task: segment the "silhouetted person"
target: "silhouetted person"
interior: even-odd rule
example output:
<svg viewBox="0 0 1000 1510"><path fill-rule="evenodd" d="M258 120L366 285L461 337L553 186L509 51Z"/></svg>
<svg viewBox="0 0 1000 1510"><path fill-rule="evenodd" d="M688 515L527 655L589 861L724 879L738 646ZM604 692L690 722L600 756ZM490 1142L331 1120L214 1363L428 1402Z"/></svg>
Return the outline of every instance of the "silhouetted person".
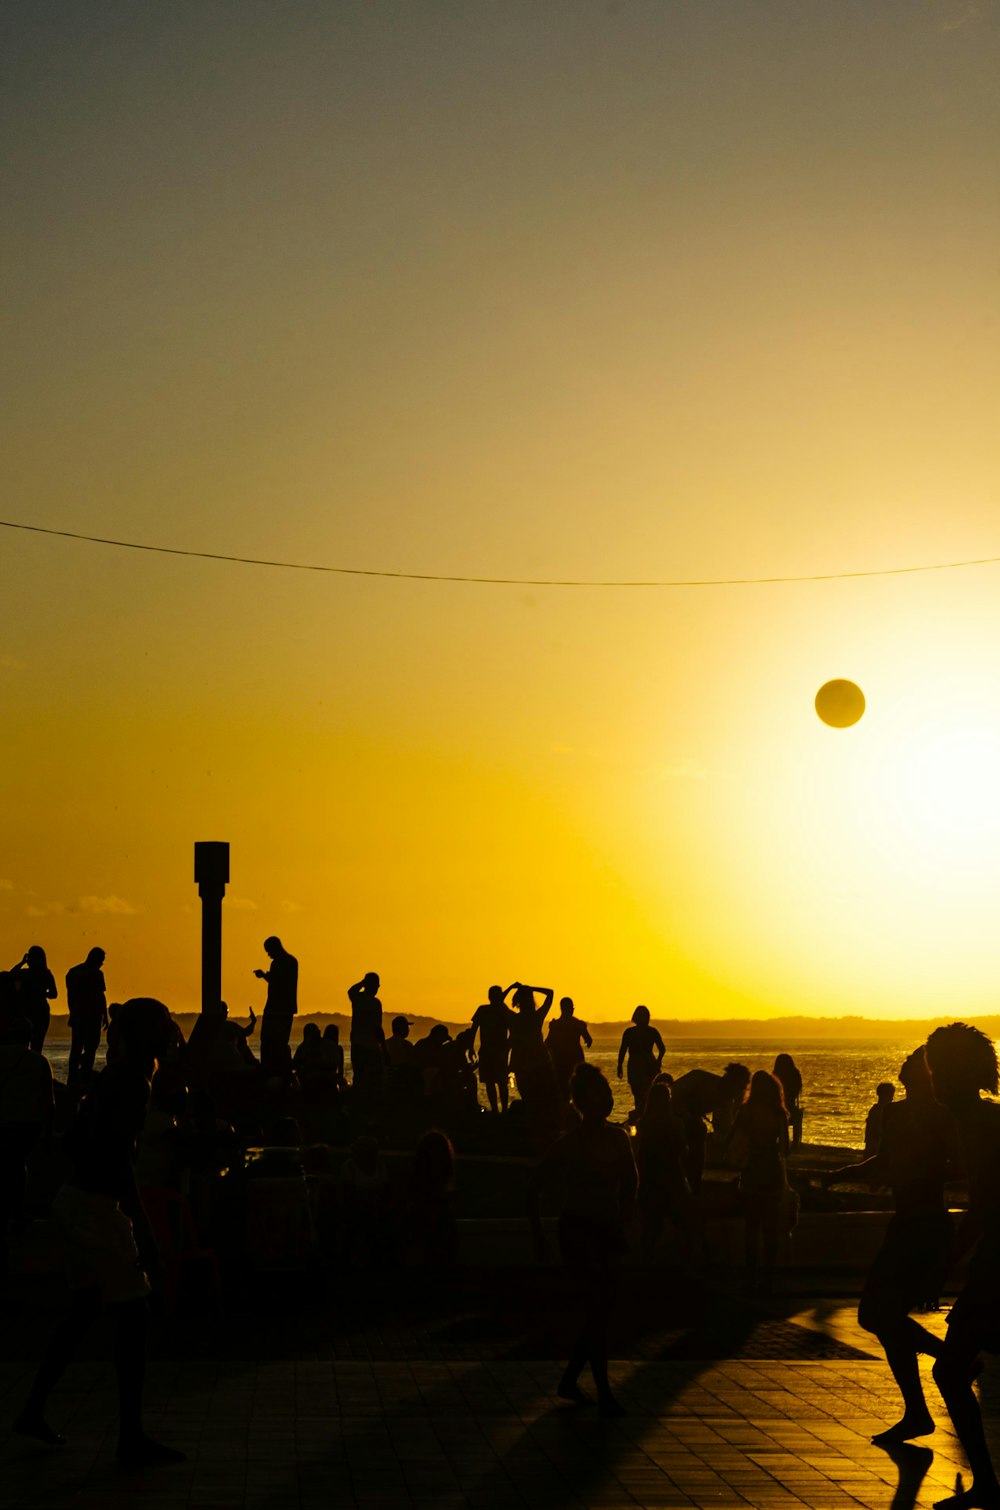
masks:
<svg viewBox="0 0 1000 1510"><path fill-rule="evenodd" d="M876 1088L876 1100L867 1113L864 1132L864 1149L867 1156L872 1156L877 1153L886 1109L891 1105L895 1094L895 1085L890 1082L880 1082Z"/></svg>
<svg viewBox="0 0 1000 1510"><path fill-rule="evenodd" d="M510 1023L513 1015L506 1004L506 996L514 989L513 985L504 990L497 984L489 988L487 1002L478 1007L472 1016L473 1045L478 1031L480 1042L478 1061L478 1079L485 1089L492 1113L507 1112L509 1092Z"/></svg>
<svg viewBox="0 0 1000 1510"><path fill-rule="evenodd" d="M917 1354L940 1355L942 1342L908 1314L913 1308L936 1297L943 1279L953 1235L945 1195L945 1183L958 1156L955 1125L949 1112L935 1100L923 1045L903 1063L898 1076L906 1091L905 1100L886 1105L877 1153L861 1163L834 1172L826 1183L859 1178L891 1187L895 1209L879 1252L867 1276L858 1311L859 1324L879 1338L903 1398L904 1412L900 1421L871 1439L877 1446L890 1447L933 1431L934 1423L924 1399Z"/></svg>
<svg viewBox="0 0 1000 1510"><path fill-rule="evenodd" d="M432 1129L424 1133L418 1142L408 1180L403 1206L403 1239L406 1252L411 1261L437 1267L454 1265L458 1256L458 1231L454 1211L455 1185L455 1152L450 1140L443 1131Z"/></svg>
<svg viewBox="0 0 1000 1510"><path fill-rule="evenodd" d="M745 1220L745 1262L748 1290L758 1288L758 1250L762 1250L763 1264L759 1279L761 1293L770 1293L780 1225L785 1216L788 1190L785 1167L789 1146L788 1120L781 1083L774 1075L762 1070L752 1076L748 1095L737 1111L726 1142L741 1136L745 1149L744 1166L740 1173L739 1186Z"/></svg>
<svg viewBox="0 0 1000 1510"><path fill-rule="evenodd" d="M632 1026L624 1030L619 1050L617 1070L618 1079L622 1078L623 1070L627 1060L627 1079L632 1092L636 1111L641 1112L649 1089L659 1070L665 1051L665 1047L659 1031L650 1025L650 1014L646 1006L638 1006L632 1014Z"/></svg>
<svg viewBox="0 0 1000 1510"><path fill-rule="evenodd" d="M514 986L512 1001L514 1009L509 1020L511 1049L510 1064L520 1098L533 1113L540 1113L544 1116L554 1109L556 1094L551 1065L543 1040L543 1025L553 1003L554 995L552 989L529 986L518 982ZM536 993L544 999L539 1007L535 1002Z"/></svg>
<svg viewBox="0 0 1000 1510"><path fill-rule="evenodd" d="M589 1403L578 1382L584 1365L590 1363L602 1415L622 1414L608 1380L608 1331L619 1265L626 1247L624 1231L634 1212L638 1181L629 1138L622 1128L607 1125L615 1102L609 1083L597 1067L586 1063L577 1067L571 1083L571 1099L580 1116L579 1125L559 1138L540 1162L529 1187L529 1208L537 1260L544 1263L547 1255L540 1215L539 1194L544 1185L556 1184L563 1190L563 1205L558 1221L559 1247L567 1270L566 1291L578 1327L567 1364L558 1387L560 1397L582 1404Z"/></svg>
<svg viewBox="0 0 1000 1510"><path fill-rule="evenodd" d="M155 1063L172 1041L172 1025L165 1005L144 997L125 1002L119 1010L120 1051L119 1060L99 1073L82 1103L65 1145L72 1162L69 1178L55 1196L52 1216L61 1230L72 1303L70 1313L53 1333L26 1403L14 1425L15 1431L55 1446L64 1440L44 1419L48 1399L105 1302L113 1308L116 1325L114 1356L119 1388L118 1460L129 1467L180 1461L183 1455L146 1437L141 1420L145 1362L146 1297L150 1288L143 1262L155 1262L155 1247L135 1184L132 1159L146 1109Z"/></svg>
<svg viewBox="0 0 1000 1510"><path fill-rule="evenodd" d="M932 1031L925 1048L935 1096L954 1116L968 1180L968 1209L960 1223L952 1253L955 1259L972 1250L966 1281L949 1314L947 1335L933 1372L957 1434L969 1460L974 1479L969 1490L937 1503L952 1510L1000 1506L1000 1488L987 1446L980 1409L971 1385L980 1368L979 1351L1000 1352L1000 1104L979 1098L981 1089L994 1096L998 1089L998 1066L994 1045L979 1029L959 1023Z"/></svg>
<svg viewBox="0 0 1000 1510"><path fill-rule="evenodd" d="M803 1111L800 1102L803 1086L801 1074L790 1054L780 1052L776 1057L772 1072L781 1084L791 1132L792 1148L801 1146L802 1136Z"/></svg>
<svg viewBox="0 0 1000 1510"><path fill-rule="evenodd" d="M415 1047L410 1040L410 1020L401 1014L392 1019L390 1037L385 1045L386 1071L386 1089L393 1098L411 1099L422 1090L421 1074Z"/></svg>
<svg viewBox="0 0 1000 1510"><path fill-rule="evenodd" d="M570 1079L577 1066L585 1060L583 1045L590 1049L593 1041L586 1023L576 1018L572 998L565 997L560 1000L560 1015L549 1023L546 1044L559 1093L563 1100L568 1099Z"/></svg>
<svg viewBox="0 0 1000 1510"><path fill-rule="evenodd" d="M85 960L68 971L65 977L69 1025L71 1032L71 1044L66 1083L73 1088L80 1079L87 1080L92 1072L95 1058L103 1030L107 1028L107 1007L105 981L102 968L106 956L103 949L95 947L90 950Z"/></svg>
<svg viewBox="0 0 1000 1510"><path fill-rule="evenodd" d="M264 942L263 947L271 962L269 970L254 970L255 977L268 981L268 989L261 1025L260 1049L262 1070L267 1078L287 1075L290 1065L289 1042L293 1018L297 1012L298 961L284 947L278 937L270 936Z"/></svg>
<svg viewBox="0 0 1000 1510"><path fill-rule="evenodd" d="M7 1042L0 1044L0 1281L6 1277L8 1264L7 1241L9 1221L21 1214L27 1187L27 1159L39 1143L48 1144L51 1140L54 1106L52 1074L46 1058L30 1048L31 1026L23 1016L9 1025Z"/></svg>
<svg viewBox="0 0 1000 1510"><path fill-rule="evenodd" d="M673 1103L675 1112L683 1122L686 1136L688 1177L693 1193L700 1191L704 1169L708 1133L707 1118L711 1116L713 1132L722 1137L728 1133L737 1110L745 1098L751 1077L749 1068L737 1063L728 1064L721 1076L702 1069L694 1069L677 1078L673 1085Z"/></svg>
<svg viewBox="0 0 1000 1510"><path fill-rule="evenodd" d="M353 1086L360 1094L374 1095L379 1090L385 1053L385 1038L382 1019L382 1005L379 998L380 978L375 972L368 972L363 979L347 989L352 1011L350 1040Z"/></svg>
<svg viewBox="0 0 1000 1510"><path fill-rule="evenodd" d="M646 1260L651 1261L665 1222L670 1222L682 1231L686 1253L690 1251L690 1236L695 1217L694 1204L687 1178L685 1165L686 1143L683 1124L673 1111L671 1085L659 1076L649 1089L638 1124L636 1154L639 1176L639 1210L641 1218L641 1249Z"/></svg>
<svg viewBox="0 0 1000 1510"><path fill-rule="evenodd" d="M335 1024L329 1024L323 1029L322 1039L324 1060L333 1075L338 1092L344 1089L345 1082L345 1068L344 1051L339 1040L339 1027Z"/></svg>
<svg viewBox="0 0 1000 1510"><path fill-rule="evenodd" d="M10 973L17 995L18 1012L29 1020L31 1028L31 1048L38 1053L42 1053L50 1019L49 1002L57 997L57 990L53 975L47 964L45 951L40 945L30 947L17 965Z"/></svg>

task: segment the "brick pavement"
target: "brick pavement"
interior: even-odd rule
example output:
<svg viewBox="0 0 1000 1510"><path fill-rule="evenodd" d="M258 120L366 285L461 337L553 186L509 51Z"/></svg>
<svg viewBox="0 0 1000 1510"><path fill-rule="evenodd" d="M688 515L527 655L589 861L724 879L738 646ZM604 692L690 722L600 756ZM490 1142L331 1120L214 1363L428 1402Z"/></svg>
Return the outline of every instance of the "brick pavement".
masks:
<svg viewBox="0 0 1000 1510"><path fill-rule="evenodd" d="M158 1356L149 1368L148 1429L189 1453L185 1465L136 1476L119 1473L113 1459L114 1379L99 1345L72 1369L53 1404L52 1419L72 1438L69 1447L50 1450L6 1436L0 1447L0 1504L7 1510L109 1510L147 1504L160 1510L326 1510L330 1507L467 1507L757 1506L767 1510L864 1506L919 1510L952 1491L965 1463L948 1428L892 1457L870 1445L868 1438L898 1415L895 1391L884 1363L860 1355L843 1357L841 1342L827 1359L637 1359L614 1364L613 1379L629 1414L619 1422L602 1423L591 1410L562 1405L552 1392L558 1369L549 1359L362 1360L278 1357L264 1356L186 1357ZM0 1365L0 1419L9 1419L32 1370L24 1331L13 1325L19 1359ZM853 1338L849 1308L817 1305L802 1313L819 1332ZM1000 1399L986 1376L987 1420L1000 1422ZM945 1421L935 1389L928 1379L928 1396L939 1422ZM755 1351L768 1352L766 1327Z"/></svg>

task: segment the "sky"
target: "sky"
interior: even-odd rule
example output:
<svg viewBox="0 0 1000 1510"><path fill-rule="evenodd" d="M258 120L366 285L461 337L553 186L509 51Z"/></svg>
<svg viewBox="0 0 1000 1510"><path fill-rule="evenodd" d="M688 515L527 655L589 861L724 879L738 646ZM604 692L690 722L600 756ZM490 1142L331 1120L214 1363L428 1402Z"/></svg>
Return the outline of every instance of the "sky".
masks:
<svg viewBox="0 0 1000 1510"><path fill-rule="evenodd" d="M183 549L394 572L532 579L692 580L826 575L1000 556L1000 193L1000 6L987 0L759 0L479 1L172 0L169 6L10 0L0 16L3 280L0 473L4 520ZM851 580L675 589L497 586L326 575L149 554L0 528L0 946L6 966L40 942L57 976L100 943L112 998L152 993L179 1011L197 1007L200 953L193 842L228 839L233 873L224 908L224 992L234 1014L262 1002L263 937L276 932L299 959L302 1010L343 1010L349 983L378 969L385 1008L463 1017L494 981L550 985L588 1020L620 1020L640 1001L658 1017L969 1014L997 1010L1000 976L1000 566ZM868 709L853 730L829 730L815 717L814 692L831 676L856 680Z"/></svg>

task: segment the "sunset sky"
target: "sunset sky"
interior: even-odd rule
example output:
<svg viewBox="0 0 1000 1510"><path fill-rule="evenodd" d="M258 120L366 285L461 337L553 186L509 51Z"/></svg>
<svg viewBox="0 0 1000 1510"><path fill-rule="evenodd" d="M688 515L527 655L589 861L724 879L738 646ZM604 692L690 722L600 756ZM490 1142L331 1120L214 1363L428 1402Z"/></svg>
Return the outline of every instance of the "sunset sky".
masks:
<svg viewBox="0 0 1000 1510"><path fill-rule="evenodd" d="M0 445L4 520L180 548L390 571L524 578L711 579L829 574L1000 556L1000 6L987 0L474 0L172 0L167 4L8 0L0 15L4 318ZM386 1008L465 1016L494 980L550 984L590 1020L619 1019L642 1001L659 1017L978 1013L1000 1004L1000 566L836 582L668 589L487 586L342 577L144 554L1 529L0 690L3 705L0 966L41 942L60 983L67 968L100 942L112 996L157 994L178 1010L197 1006L199 953L193 841L229 839L233 874L225 907L224 990L234 1013L262 1003L262 938L276 932L300 959L302 1010L344 1009L348 983L379 969ZM812 711L818 685L841 675L863 686L869 710L854 730L827 730Z"/></svg>

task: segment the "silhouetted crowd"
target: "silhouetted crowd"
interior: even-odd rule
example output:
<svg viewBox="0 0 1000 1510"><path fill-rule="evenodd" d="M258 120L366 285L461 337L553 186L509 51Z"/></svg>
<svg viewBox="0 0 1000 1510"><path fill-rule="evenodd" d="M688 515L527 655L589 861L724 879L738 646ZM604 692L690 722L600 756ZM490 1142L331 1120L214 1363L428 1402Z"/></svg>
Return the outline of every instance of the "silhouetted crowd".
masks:
<svg viewBox="0 0 1000 1510"><path fill-rule="evenodd" d="M503 1167L528 1164L522 1188L539 1262L549 1256L542 1198L556 1199L555 1233L577 1329L558 1391L569 1402L588 1401L579 1379L588 1366L602 1413L619 1413L608 1382L609 1332L618 1271L633 1230L644 1262L686 1265L709 1255L708 1226L717 1216L742 1218L745 1291L769 1292L781 1241L795 1224L799 1201L789 1179L788 1156L802 1138L802 1077L787 1052L767 1071L730 1063L721 1074L697 1067L675 1077L663 1068L668 1050L645 1005L636 1008L620 1042L616 1073L628 1083L634 1106L624 1124L613 1124L614 1096L606 1076L585 1058L593 1037L567 996L550 1022L554 991L520 982L493 987L455 1037L441 1023L413 1042L410 1018L395 1015L385 1036L379 977L370 972L350 987L350 1078L337 1027L307 1023L294 1053L290 1041L298 1006L298 963L274 935L263 944L269 965L255 972L268 985L256 1055L251 1047L258 1021L233 1022L223 1001L200 1015L186 1041L164 1004L148 997L107 1004L103 951L96 947L65 975L71 1039L66 1086L54 1081L44 1048L56 983L39 945L0 978L0 1266L6 1275L9 1235L23 1217L28 1161L36 1155L57 1168L52 1203L72 1298L71 1312L53 1333L15 1430L55 1445L63 1439L47 1422L46 1402L93 1320L106 1304L115 1315L121 1406L119 1456L132 1465L174 1461L176 1452L147 1438L142 1427L143 1335L151 1278L158 1276L168 1312L197 1268L210 1292L259 1267L321 1261L360 1272L416 1263L444 1271L460 1259L455 1149ZM823 1175L822 1187L865 1181L889 1189L895 1208L858 1308L861 1324L879 1338L904 1401L901 1420L873 1440L892 1448L934 1429L916 1362L920 1353L933 1355L935 1379L974 1470L974 1487L955 1499L955 1508L1000 1503L973 1385L984 1350L1000 1350L1000 1115L997 1060L993 1044L973 1026L955 1024L933 1032L900 1069L903 1099L884 1081L865 1123L865 1159ZM911 1314L936 1301L948 1273L963 1258L969 1271L943 1341ZM968 1184L968 1210L953 1231L946 1187L958 1178ZM102 1036L106 1037L105 1068L94 1071Z"/></svg>

